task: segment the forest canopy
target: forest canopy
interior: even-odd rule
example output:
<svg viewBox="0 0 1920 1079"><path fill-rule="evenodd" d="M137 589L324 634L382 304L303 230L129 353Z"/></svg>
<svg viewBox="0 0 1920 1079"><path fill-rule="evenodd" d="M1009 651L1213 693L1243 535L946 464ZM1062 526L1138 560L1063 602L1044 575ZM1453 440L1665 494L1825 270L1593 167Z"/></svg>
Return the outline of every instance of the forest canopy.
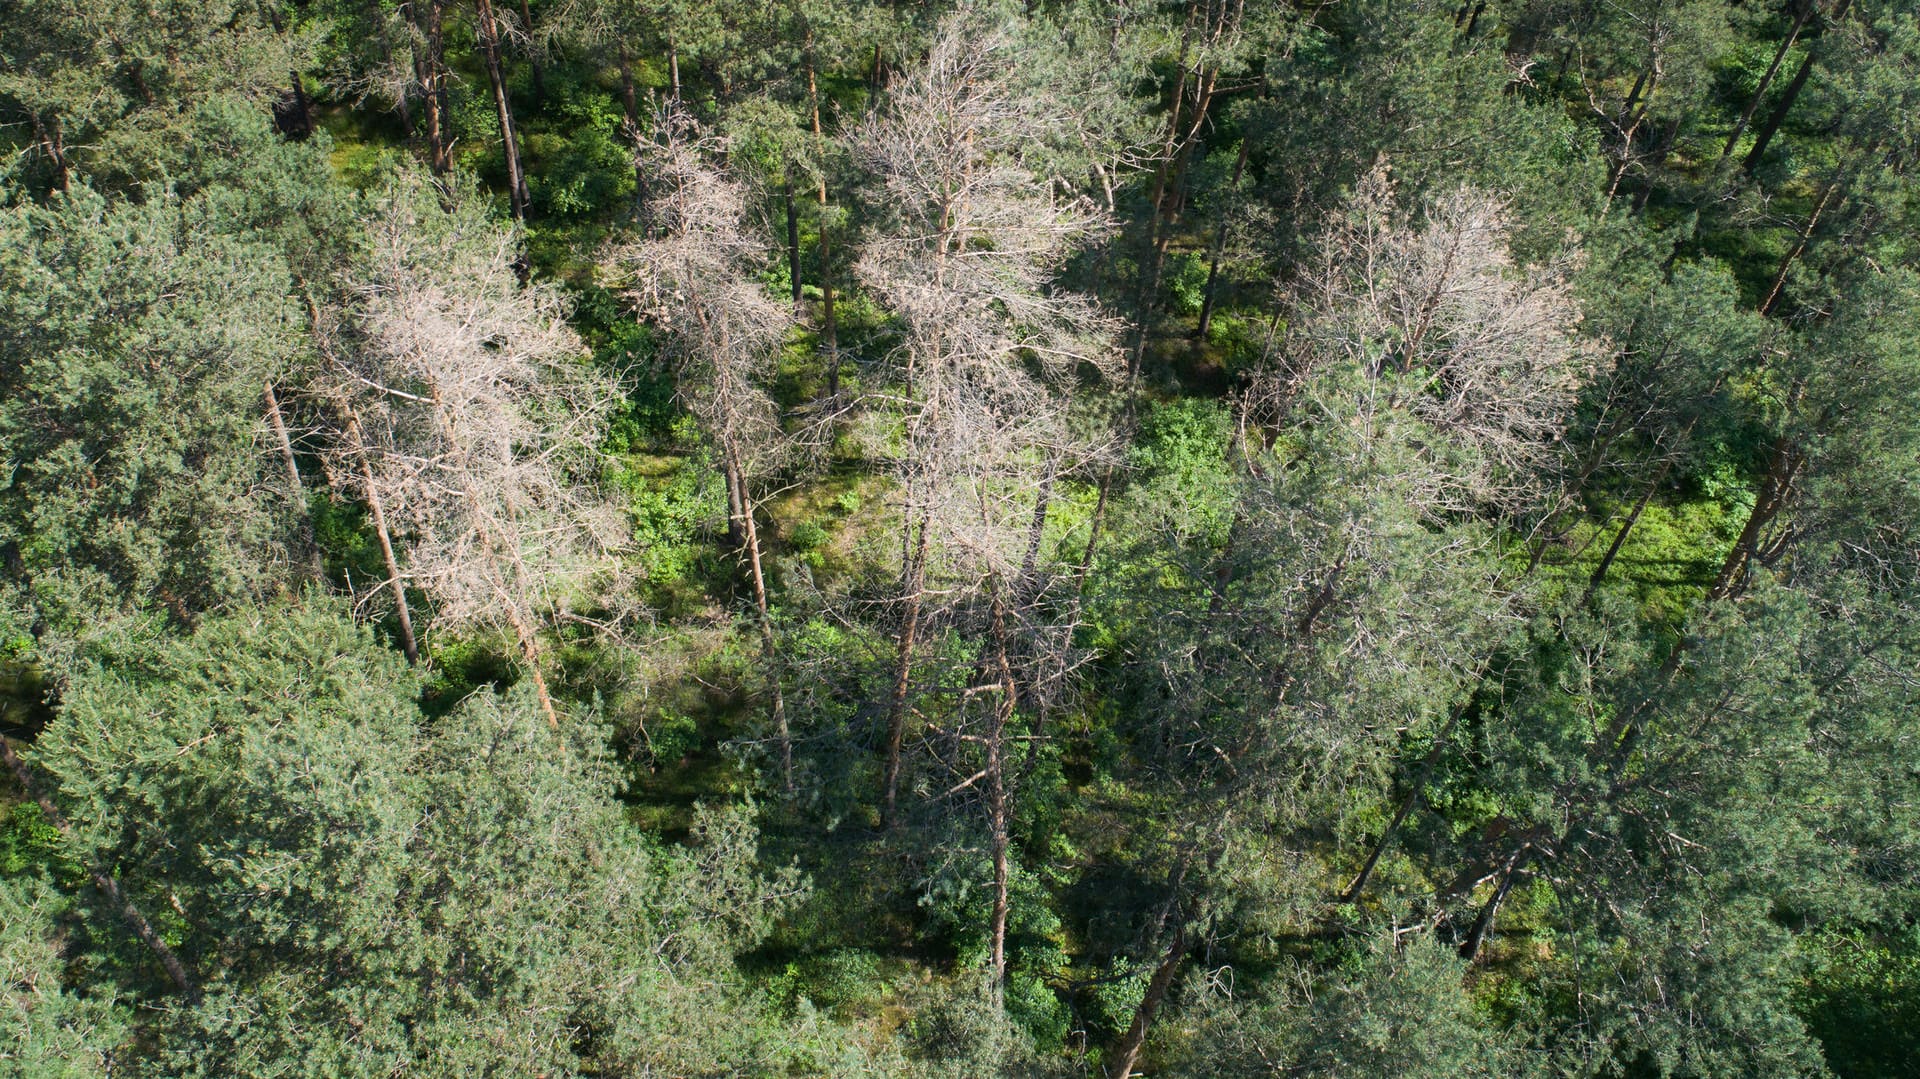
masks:
<svg viewBox="0 0 1920 1079"><path fill-rule="evenodd" d="M183 1076L1587 1077L1908 1076L1920 1058L1920 116L1920 13L1909 0L942 0L95 0L0 0L0 979L0 1077Z"/></svg>

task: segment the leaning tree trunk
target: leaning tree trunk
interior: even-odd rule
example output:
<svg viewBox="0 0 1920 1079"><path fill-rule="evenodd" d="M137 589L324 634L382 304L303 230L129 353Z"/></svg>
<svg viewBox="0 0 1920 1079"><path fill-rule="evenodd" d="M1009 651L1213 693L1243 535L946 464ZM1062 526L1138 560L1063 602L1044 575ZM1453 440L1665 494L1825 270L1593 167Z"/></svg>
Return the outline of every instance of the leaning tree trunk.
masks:
<svg viewBox="0 0 1920 1079"><path fill-rule="evenodd" d="M415 80L421 88L430 166L435 173L444 174L451 170L450 118L447 98L443 32L444 16L444 0L428 0L425 4L416 6L416 13L424 16L424 24L418 27L423 47L414 49Z"/></svg>
<svg viewBox="0 0 1920 1079"><path fill-rule="evenodd" d="M1753 508L1705 599L1710 602L1731 597L1741 590L1744 573L1759 548L1761 535L1777 517L1788 501L1802 457L1787 434L1776 437L1769 450L1767 468Z"/></svg>
<svg viewBox="0 0 1920 1079"><path fill-rule="evenodd" d="M1217 283L1230 223L1229 213L1233 204L1233 196L1239 185L1248 158L1250 139L1243 136L1228 186L1228 198L1222 208L1222 213L1211 248L1208 273L1203 292L1203 299L1195 335L1195 339L1205 343L1215 309Z"/></svg>
<svg viewBox="0 0 1920 1079"><path fill-rule="evenodd" d="M475 536L479 543L485 569L516 639L526 671L534 684L539 704L550 727L558 729L558 717L542 667L543 654L532 621L524 609L518 561L516 556L512 583L502 565L499 539L488 522L484 499L478 487L470 456L459 436L438 384L430 384L431 401L454 462L467 512L471 515Z"/></svg>
<svg viewBox="0 0 1920 1079"><path fill-rule="evenodd" d="M1010 888L1009 842L1010 826L1005 764L1006 728L1013 711L1018 690L1009 659L1005 609L996 588L992 601L992 634L1000 688L986 739L987 765L986 774L992 864L994 876L994 896L990 927L990 958L995 1005L1003 1007L1006 972L1006 945Z"/></svg>
<svg viewBox="0 0 1920 1079"><path fill-rule="evenodd" d="M294 512L298 539L308 566L309 575L315 584L324 584L325 572L311 515L307 505L289 432L272 381L263 382L263 396L270 425L275 436L288 484L288 496Z"/></svg>
<svg viewBox="0 0 1920 1079"><path fill-rule="evenodd" d="M522 22L521 32L526 35L527 43L526 55L531 75L533 92L536 102L545 98L544 75L534 43L533 22L528 0L520 0L519 5Z"/></svg>
<svg viewBox="0 0 1920 1079"><path fill-rule="evenodd" d="M1131 1079L1145 1046L1154 1020L1170 989L1188 948L1186 923L1183 919L1176 926L1171 940L1149 983L1140 1003L1137 1007L1127 1032L1109 1055L1106 1073L1111 1079Z"/></svg>
<svg viewBox="0 0 1920 1079"><path fill-rule="evenodd" d="M1724 144L1720 156L1723 160L1730 154L1751 121L1754 114L1788 53L1808 20L1817 8L1816 0L1799 0L1799 11L1788 33L1779 43L1770 63Z"/></svg>
<svg viewBox="0 0 1920 1079"><path fill-rule="evenodd" d="M797 317L802 314L803 291L801 274L798 221L792 183L790 175L783 184L782 192L784 204L790 290L790 297Z"/></svg>
<svg viewBox="0 0 1920 1079"><path fill-rule="evenodd" d="M478 0L476 30L495 105L507 168L511 211L515 220L524 221L529 199L527 182L522 168L515 126L508 96L498 37L498 27L490 0Z"/></svg>
<svg viewBox="0 0 1920 1079"><path fill-rule="evenodd" d="M370 516L388 575L387 585L392 595L403 654L410 665L419 663L419 651L402 574L399 568L384 505L384 500L372 470L364 434L357 412L343 395L339 404L344 413L347 435L352 446Z"/></svg>
<svg viewBox="0 0 1920 1079"><path fill-rule="evenodd" d="M1524 870L1524 858L1514 860L1501 876L1493 894L1480 910L1466 940L1459 948L1460 956L1469 962L1476 961L1487 937L1492 931L1499 909Z"/></svg>
<svg viewBox="0 0 1920 1079"><path fill-rule="evenodd" d="M1457 726L1472 705L1472 694L1453 710L1440 731L1392 817L1383 829L1362 866L1342 896L1342 903L1356 903L1363 893L1380 861L1396 837L1398 831L1415 807L1421 792L1431 780Z"/></svg>
<svg viewBox="0 0 1920 1079"><path fill-rule="evenodd" d="M197 1006L202 999L201 992L178 957L164 941L134 902L126 897L118 882L104 868L89 866L86 871L91 882L108 900L135 935L159 962L169 978L191 1005ZM12 772L22 791L38 805L45 821L65 837L72 839L73 827L49 796L38 790L30 768L16 752L10 739L0 735L0 758Z"/></svg>
<svg viewBox="0 0 1920 1079"><path fill-rule="evenodd" d="M828 397L835 400L839 396L841 360L837 342L836 299L832 265L830 224L828 220L829 194L824 169L818 181L816 194L819 207L818 241L819 277L822 300L820 346L828 356ZM806 61L812 132L817 145L823 138L811 32L807 38Z"/></svg>
<svg viewBox="0 0 1920 1079"><path fill-rule="evenodd" d="M364 495L388 576L387 583L395 604L395 614L403 652L410 666L418 663L419 651L402 575L399 568L381 492L372 470L367 440L356 409L345 392L335 396L335 405L339 408ZM321 353L329 368L338 370L338 362L332 353L326 337L319 332L321 321L317 305L302 281L302 293Z"/></svg>
<svg viewBox="0 0 1920 1079"><path fill-rule="evenodd" d="M1590 577L1583 596L1590 599L1604 582L1611 567L1638 521L1658 490L1664 483L1674 462L1669 458L1661 467L1654 479L1650 482L1625 519Z"/></svg>
<svg viewBox="0 0 1920 1079"><path fill-rule="evenodd" d="M784 698L779 646L771 618L761 546L755 515L755 506L748 492L743 470L738 463L741 457L740 448L731 437L723 444L723 453L734 462L728 469L730 480L737 488L735 500L748 561L770 692L769 706L775 730L784 790L790 794L795 790L791 733Z"/></svg>
<svg viewBox="0 0 1920 1079"><path fill-rule="evenodd" d="M624 113L633 137L639 137L642 128L630 55L622 38L617 45L617 60ZM636 205L645 207L647 196L647 187L645 173L639 157L635 154L634 165L635 191Z"/></svg>
<svg viewBox="0 0 1920 1079"><path fill-rule="evenodd" d="M1756 142L1742 162L1742 170L1749 175L1754 171L1810 78L1816 55L1811 49L1783 94L1782 98L1757 134ZM1828 22L1838 24L1845 16L1853 0L1837 0L1833 10L1827 17ZM1807 0L1811 5L1815 0Z"/></svg>
<svg viewBox="0 0 1920 1079"><path fill-rule="evenodd" d="M893 687L890 694L884 764L881 817L882 828L892 828L897 822L897 798L912 672L922 614L925 566L929 542L930 522L928 513L923 512L918 523L918 537L903 567L902 600L904 605L903 622L897 642Z"/></svg>

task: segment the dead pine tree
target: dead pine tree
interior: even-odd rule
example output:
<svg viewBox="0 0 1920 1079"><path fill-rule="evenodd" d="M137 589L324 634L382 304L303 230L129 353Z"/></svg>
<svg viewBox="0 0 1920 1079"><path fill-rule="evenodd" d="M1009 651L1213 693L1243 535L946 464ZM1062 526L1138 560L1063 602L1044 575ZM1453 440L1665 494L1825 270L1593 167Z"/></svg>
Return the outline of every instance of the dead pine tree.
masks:
<svg viewBox="0 0 1920 1079"><path fill-rule="evenodd" d="M978 13L962 13L943 23L924 66L895 80L887 99L852 134L852 155L886 212L858 253L855 272L897 324L902 337L883 424L898 432L885 447L900 494L900 577L883 751L880 816L884 828L897 826L910 716L920 715L922 651L937 624L984 615L985 650L957 691L964 704L935 740L948 746L946 764L965 777L947 795L976 791L987 815L995 896L990 933L993 984L1004 983L1012 816L1007 750L1021 693L1017 665L1050 671L1067 638L1019 598L1035 593L1026 564L1031 535L1044 531L1052 476L1082 465L1096 450L1069 422L1081 373L1089 368L1115 380L1121 369L1114 324L1088 298L1055 285L1062 262L1108 226L1089 200L1062 193L1039 159L1050 145L1075 145L1075 114L1048 95L1015 89L1008 32Z"/></svg>
<svg viewBox="0 0 1920 1079"><path fill-rule="evenodd" d="M724 150L718 140L703 137L690 117L674 109L654 125L657 135L640 141L640 161L654 180L648 215L656 230L650 238L614 249L609 260L630 279L629 301L666 333L682 398L701 423L720 461L728 487L730 516L748 572L765 670L770 724L774 733L783 790L794 791L793 747L782 682L781 648L771 611L765 549L757 517L770 480L816 439L785 432L767 387L778 374L779 349L792 323L791 309L775 301L757 280L769 261L751 226L747 189L716 164Z"/></svg>
<svg viewBox="0 0 1920 1079"><path fill-rule="evenodd" d="M565 619L616 629L627 617L616 589L602 587L615 573L610 556L624 541L620 515L595 487L595 451L617 391L611 381L585 368L580 342L566 325L560 295L545 287L521 285L514 270L519 245L515 234L491 224L474 194L405 173L383 194L364 262L354 273L351 327L335 368L333 394L354 433L341 440L371 506L377 498L390 531L410 536L408 577L431 599L439 626L507 629L550 723L559 722L545 674L541 626Z"/></svg>

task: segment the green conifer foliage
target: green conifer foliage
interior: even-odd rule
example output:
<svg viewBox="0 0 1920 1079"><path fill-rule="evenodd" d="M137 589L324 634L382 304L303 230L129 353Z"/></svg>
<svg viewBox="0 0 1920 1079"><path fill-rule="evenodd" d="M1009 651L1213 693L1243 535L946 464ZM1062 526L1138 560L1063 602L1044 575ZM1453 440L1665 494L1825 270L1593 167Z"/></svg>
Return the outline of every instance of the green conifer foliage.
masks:
<svg viewBox="0 0 1920 1079"><path fill-rule="evenodd" d="M199 614L256 594L283 576L272 515L254 491L264 466L262 387L289 365L296 331L285 263L268 246L222 233L205 200L158 197L142 204L115 203L82 188L43 207L24 203L0 212L0 353L0 437L7 477L0 491L0 550L5 552L11 603L27 608L44 633L87 634L118 613L147 612L189 625Z"/></svg>
<svg viewBox="0 0 1920 1079"><path fill-rule="evenodd" d="M700 813L690 848L662 851L625 824L599 726L582 718L557 732L544 723L531 692L481 693L429 725L415 704L421 677L327 603L207 622L192 638L135 648L77 675L32 761L47 772L75 829L75 856L114 867L125 891L155 913L206 991L205 1004L167 1012L156 1051L132 1056L154 1074L257 1075L293 1067L310 1076L374 1076L418 1068L426 1074L569 1074L592 1067L703 1073L732 1060L777 1059L793 1049L729 993L731 956L754 940L803 890L793 875L758 872L753 831L737 813ZM97 956L133 995L158 1000L159 988L131 947Z"/></svg>

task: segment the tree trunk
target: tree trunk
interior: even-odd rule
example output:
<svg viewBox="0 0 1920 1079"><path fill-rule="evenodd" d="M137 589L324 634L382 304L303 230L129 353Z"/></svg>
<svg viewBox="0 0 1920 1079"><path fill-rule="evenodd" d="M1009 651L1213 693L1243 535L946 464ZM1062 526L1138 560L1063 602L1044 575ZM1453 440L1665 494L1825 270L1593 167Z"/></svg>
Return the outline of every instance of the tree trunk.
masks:
<svg viewBox="0 0 1920 1079"><path fill-rule="evenodd" d="M639 112L630 55L622 38L617 45L617 61L621 86L622 103L626 119L633 136L637 138L641 131L641 117ZM634 161L635 193L636 205L644 207L647 191L644 169L637 154Z"/></svg>
<svg viewBox="0 0 1920 1079"><path fill-rule="evenodd" d="M1170 169L1176 154L1189 73L1187 64L1197 6L1190 6L1182 34L1177 77L1173 92L1164 140L1155 169L1155 177L1148 218L1147 259L1142 268L1136 312L1139 323L1127 373L1129 392L1136 383L1143 359L1161 276L1164 251L1162 232Z"/></svg>
<svg viewBox="0 0 1920 1079"><path fill-rule="evenodd" d="M387 583L395 603L395 611L403 653L410 666L419 662L419 651L404 586L384 508L384 501L372 471L363 431L353 406L343 397L339 403L344 412L348 436L353 446L370 515L388 575Z"/></svg>
<svg viewBox="0 0 1920 1079"><path fill-rule="evenodd" d="M1798 0L1799 10L1789 32L1779 44L1768 67L1724 144L1720 156L1723 159L1729 156L1748 125L1781 65L1808 20L1817 8L1817 0Z"/></svg>
<svg viewBox="0 0 1920 1079"><path fill-rule="evenodd" d="M522 169L517 138L500 52L497 23L490 0L477 0L476 30L495 105L507 169L511 212L516 221L524 221L529 199L527 182Z"/></svg>
<svg viewBox="0 0 1920 1079"><path fill-rule="evenodd" d="M898 639L893 685L889 701L882 797L881 822L883 828L892 828L897 822L897 794L912 668L921 615L925 562L929 541L930 516L923 510L918 525L918 537L903 566L902 602L905 606L902 627Z"/></svg>
<svg viewBox="0 0 1920 1079"><path fill-rule="evenodd" d="M1662 466L1655 478L1647 487L1618 530L1599 563L1591 575L1584 594L1586 598L1591 598L1606 578L1611 566L1638 520L1670 472L1673 461L1669 458Z"/></svg>
<svg viewBox="0 0 1920 1079"><path fill-rule="evenodd" d="M1741 577L1759 545L1761 534L1785 506L1800 462L1800 457L1788 436L1782 434L1776 437L1769 450L1767 469L1753 507L1706 598L1710 602L1736 595L1742 588Z"/></svg>
<svg viewBox="0 0 1920 1079"><path fill-rule="evenodd" d="M290 82L293 108L290 129L286 134L295 141L302 141L311 136L313 123L310 101L304 89L304 83L299 70L290 70Z"/></svg>
<svg viewBox="0 0 1920 1079"><path fill-rule="evenodd" d="M790 297L798 318L803 312L803 297L799 250L799 231L792 182L789 177L784 182L782 190L785 214L787 250L789 266Z"/></svg>
<svg viewBox="0 0 1920 1079"><path fill-rule="evenodd" d="M1792 266L1806 250L1817 226L1832 199L1842 186L1842 178L1836 177L1823 188L1806 224L1797 239L1795 245L1783 258L1766 297L1758 309L1760 314L1769 316L1781 296L1788 276Z"/></svg>
<svg viewBox="0 0 1920 1079"><path fill-rule="evenodd" d="M837 400L839 392L841 358L837 343L837 326L830 235L828 185L823 171L818 181L816 194L819 207L818 239L819 255L819 278L822 297L820 342L828 357L828 398ZM811 126L816 145L823 139L811 30L806 41L806 59Z"/></svg>
<svg viewBox="0 0 1920 1079"><path fill-rule="evenodd" d="M309 567L309 574L314 584L324 584L325 571L316 539L315 530L305 497L290 436L272 383L269 379L263 383L263 393L270 425L275 436L288 482L288 495L294 510L298 538Z"/></svg>
<svg viewBox="0 0 1920 1079"><path fill-rule="evenodd" d="M1186 923L1183 919L1176 925L1172 940L1149 982L1146 992L1136 1009L1128 1030L1109 1056L1106 1072L1110 1079L1131 1079L1147 1040L1154 1019L1170 988L1187 951Z"/></svg>
<svg viewBox="0 0 1920 1079"><path fill-rule="evenodd" d="M191 1004L197 1006L201 1000L201 992L175 953L160 937L148 920L133 902L127 898L116 880L103 868L89 866L86 871L92 883L109 901L136 936L161 964L169 979ZM23 793L38 805L46 822L71 841L73 835L72 826L50 797L38 790L30 768L15 750L10 739L0 735L0 757L12 772Z"/></svg>
<svg viewBox="0 0 1920 1079"><path fill-rule="evenodd" d="M1076 577L1077 592L1084 595L1090 574L1091 565L1104 522L1112 487L1116 477L1116 467L1104 468L1098 487L1096 503L1089 522L1089 535L1077 568Z"/></svg>
<svg viewBox="0 0 1920 1079"><path fill-rule="evenodd" d="M1618 160L1611 169L1606 196L1609 202L1616 196L1618 189L1633 161L1633 148L1640 126L1644 123L1659 82L1658 67L1643 70L1624 103L1616 123L1617 136L1619 141ZM1645 97L1640 96L1644 87Z"/></svg>
<svg viewBox="0 0 1920 1079"><path fill-rule="evenodd" d="M1006 970L1006 943L1010 886L1009 847L1010 824L1004 762L1005 729L1014 707L1017 689L1009 658L1004 606L996 590L992 603L992 627L1000 688L987 738L987 786L992 861L994 876L994 900L990 924L992 982L996 1007L1003 1007Z"/></svg>
<svg viewBox="0 0 1920 1079"><path fill-rule="evenodd" d="M1758 131L1755 143L1742 162L1742 171L1750 175L1755 170L1810 77L1816 54L1810 50L1785 90L1781 99ZM1835 24L1845 17L1852 0L1837 0L1827 20ZM1817 0L1807 0L1810 7L1817 6Z"/></svg>
<svg viewBox="0 0 1920 1079"><path fill-rule="evenodd" d="M1463 39L1471 39L1475 34L1477 26L1486 6L1486 0L1480 0L1474 6L1463 33Z"/></svg>
<svg viewBox="0 0 1920 1079"><path fill-rule="evenodd" d="M392 593L403 653L409 665L417 665L419 652L404 586L384 509L384 501L372 471L364 430L349 397L341 393L335 402L342 414L376 536L388 574L387 584ZM308 310L311 331L315 334L322 356L331 368L337 363L330 350L329 339L320 332L321 322L319 308L302 280L300 288Z"/></svg>
<svg viewBox="0 0 1920 1079"><path fill-rule="evenodd" d="M1410 814L1424 788L1431 779L1457 725L1472 705L1472 694L1454 709L1437 735L1433 744L1391 819L1383 829L1363 865L1341 897L1344 904L1358 901L1382 857L1393 841L1398 830Z"/></svg>
<svg viewBox="0 0 1920 1079"><path fill-rule="evenodd" d="M1168 225L1176 224L1183 218L1188 190L1187 177L1194 147L1199 144L1199 134L1206 121L1212 98L1217 87L1219 71L1217 65L1208 68L1198 84L1189 129L1180 141L1173 181L1169 195Z"/></svg>
<svg viewBox="0 0 1920 1079"><path fill-rule="evenodd" d="M1635 215L1642 213L1649 202L1655 186L1655 172L1662 167L1670 155L1682 125L1683 117L1675 116L1661 136L1645 168L1644 182L1632 202L1631 210Z"/></svg>
<svg viewBox="0 0 1920 1079"><path fill-rule="evenodd" d="M791 734L784 699L779 648L771 617L754 504L749 494L738 462L741 455L737 445L729 438L723 446L723 452L736 463L728 470L731 481L737 488L736 501L748 556L754 598L770 690L769 706L777 740L783 788L789 794L795 790Z"/></svg>
<svg viewBox="0 0 1920 1079"><path fill-rule="evenodd" d="M533 626L523 609L517 571L511 584L501 566L500 546L487 522L483 499L476 485L471 458L458 434L450 410L446 407L438 384L430 384L431 400L450 449L454 454L463 494L484 559L484 563L509 624L515 635L527 672L534 684L539 704L550 727L558 730L558 716L542 668L542 652Z"/></svg>
<svg viewBox="0 0 1920 1079"><path fill-rule="evenodd" d="M723 456L721 464L728 505L727 532L727 547L736 552L744 546L746 538L742 524L743 510L741 503L741 487L735 469L735 460L730 456Z"/></svg>
<svg viewBox="0 0 1920 1079"><path fill-rule="evenodd" d="M533 21L528 0L520 0L519 5L522 22L521 30L527 37L526 57L529 65L533 92L536 102L545 98L544 75L534 44L533 33Z"/></svg>
<svg viewBox="0 0 1920 1079"><path fill-rule="evenodd" d="M71 174L60 136L57 116L50 124L44 121L37 110L27 110L36 135L55 170L58 188L64 192L71 191Z"/></svg>
<svg viewBox="0 0 1920 1079"><path fill-rule="evenodd" d="M1207 338L1216 303L1217 282L1230 222L1229 213L1248 158L1250 139L1243 136L1228 187L1228 197L1222 208L1221 220L1217 228L1210 255L1208 275L1203 292L1203 300L1195 336L1196 340L1204 342Z"/></svg>
<svg viewBox="0 0 1920 1079"><path fill-rule="evenodd" d="M1503 874L1493 894L1479 912L1465 942L1460 946L1459 954L1470 963L1475 961L1494 925L1498 910L1518 879L1524 866L1524 856L1509 866Z"/></svg>
<svg viewBox="0 0 1920 1079"><path fill-rule="evenodd" d="M416 79L422 89L430 167L436 173L445 175L451 168L450 120L445 89L445 68L443 34L444 9L443 0L428 0L415 10L425 15L425 24L419 28L423 38L424 48L415 50L414 60Z"/></svg>
<svg viewBox="0 0 1920 1079"><path fill-rule="evenodd" d="M386 13L382 5L377 2L371 5L373 24L377 29L381 60L388 69L393 66L393 51ZM396 97L394 110L401 123L404 136L410 143L416 136L415 126L409 102L410 92L405 87Z"/></svg>
<svg viewBox="0 0 1920 1079"><path fill-rule="evenodd" d="M822 325L821 342L828 355L828 396L837 400L840 390L841 354L837 344L837 326L835 308L835 292L832 273L828 223L825 218L825 183L821 185L823 210L819 233L820 278L822 295Z"/></svg>

